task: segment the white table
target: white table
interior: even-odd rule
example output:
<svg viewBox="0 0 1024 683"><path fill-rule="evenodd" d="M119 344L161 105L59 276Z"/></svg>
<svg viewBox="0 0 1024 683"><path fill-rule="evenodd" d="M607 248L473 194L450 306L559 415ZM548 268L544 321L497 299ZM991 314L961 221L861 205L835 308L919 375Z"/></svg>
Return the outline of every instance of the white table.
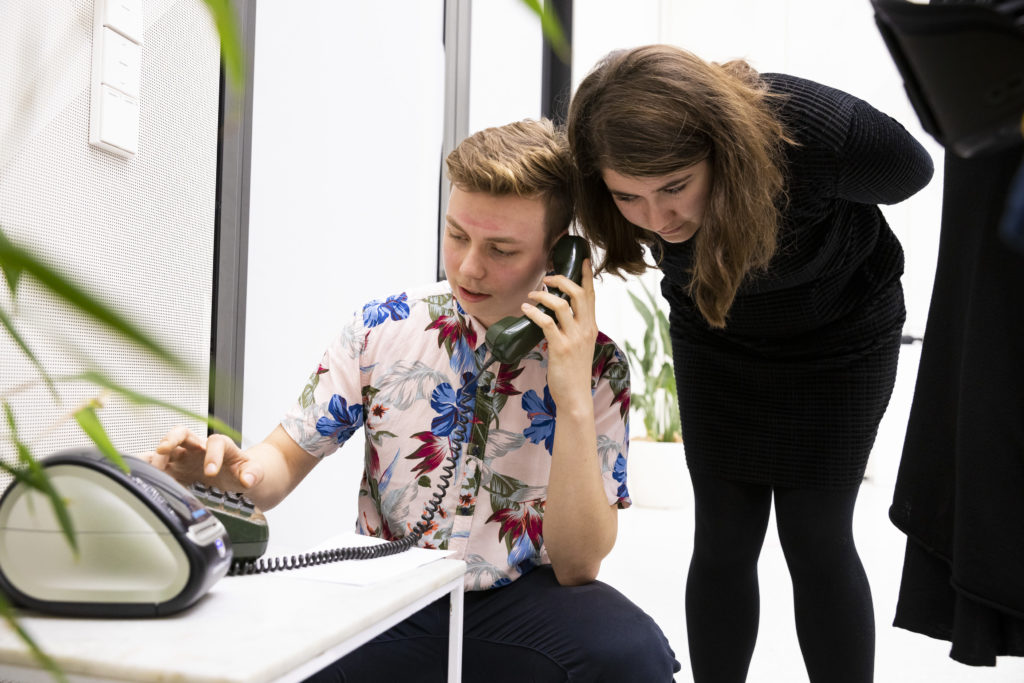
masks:
<svg viewBox="0 0 1024 683"><path fill-rule="evenodd" d="M137 619L91 619L42 616L37 613L21 612L19 622L57 663L72 682L93 683L100 681L173 681L230 683L291 682L304 679L447 593L452 605L449 646L449 683L461 679L463 577L467 566L460 560L440 559L381 583L365 586L346 585L292 576L288 572L242 577L224 577L194 606L170 617ZM0 681L51 682L53 678L38 666L21 640L0 620Z"/></svg>

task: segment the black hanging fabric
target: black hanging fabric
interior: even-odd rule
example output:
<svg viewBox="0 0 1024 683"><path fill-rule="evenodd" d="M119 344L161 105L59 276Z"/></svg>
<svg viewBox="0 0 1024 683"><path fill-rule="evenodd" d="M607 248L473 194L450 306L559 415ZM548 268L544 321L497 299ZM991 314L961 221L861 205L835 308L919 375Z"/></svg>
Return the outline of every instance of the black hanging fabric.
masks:
<svg viewBox="0 0 1024 683"><path fill-rule="evenodd" d="M1024 38L1017 1L984 4L954 3L919 5L901 0L874 0L879 27L905 82L912 103L924 126L946 149L941 231L936 274L915 391L889 518L908 538L894 626L952 642L950 657L971 666L993 666L1000 655L1024 656L1024 252L1004 237L1007 211L1021 200L1013 180L1024 160L1021 125L1024 111Z"/></svg>

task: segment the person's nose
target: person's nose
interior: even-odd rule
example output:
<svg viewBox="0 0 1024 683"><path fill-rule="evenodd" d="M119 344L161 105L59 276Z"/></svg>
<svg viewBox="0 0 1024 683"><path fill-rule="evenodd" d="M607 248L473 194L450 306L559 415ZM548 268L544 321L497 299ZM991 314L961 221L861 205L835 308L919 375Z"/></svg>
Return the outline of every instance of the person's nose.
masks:
<svg viewBox="0 0 1024 683"><path fill-rule="evenodd" d="M486 271L483 260L483 255L479 253L479 249L471 246L465 252L459 268L460 272L464 277L475 280L482 279Z"/></svg>
<svg viewBox="0 0 1024 683"><path fill-rule="evenodd" d="M649 229L656 232L661 232L672 227L675 220L675 213L671 206L666 202L657 199L653 199L647 204L646 211L646 218Z"/></svg>

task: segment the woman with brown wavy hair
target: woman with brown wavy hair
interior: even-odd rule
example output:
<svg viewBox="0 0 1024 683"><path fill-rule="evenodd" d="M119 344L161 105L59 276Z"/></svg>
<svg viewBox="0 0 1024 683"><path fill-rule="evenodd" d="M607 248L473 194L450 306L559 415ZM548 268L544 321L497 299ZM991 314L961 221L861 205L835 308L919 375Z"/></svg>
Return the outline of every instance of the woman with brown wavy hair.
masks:
<svg viewBox="0 0 1024 683"><path fill-rule="evenodd" d="M797 634L811 683L863 683L873 678L874 622L870 588L852 538L852 513L865 465L894 384L905 312L901 284L904 252L877 205L900 202L924 187L934 170L928 154L899 123L852 95L791 75L758 73L742 60L716 65L673 46L654 45L608 54L584 79L569 105L568 134L576 165L577 210L584 233L604 253L598 268L614 274L638 274L653 266L663 272L662 291L670 305L671 334L685 450L695 497L695 541L687 582L686 609L691 666L696 683L744 681L756 639L759 615L757 564L774 497L778 532L793 582Z"/></svg>

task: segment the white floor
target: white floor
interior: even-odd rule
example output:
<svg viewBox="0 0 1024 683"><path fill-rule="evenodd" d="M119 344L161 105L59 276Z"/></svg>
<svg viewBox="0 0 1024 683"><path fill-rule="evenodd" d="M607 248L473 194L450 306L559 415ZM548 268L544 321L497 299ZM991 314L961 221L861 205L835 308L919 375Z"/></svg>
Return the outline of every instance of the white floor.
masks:
<svg viewBox="0 0 1024 683"><path fill-rule="evenodd" d="M968 667L948 658L949 643L891 627L902 567L905 538L888 520L887 514L901 454L904 429L912 397L920 346L903 346L897 384L868 467L868 477L861 489L855 520L856 541L872 587L877 632L875 680L880 683L1024 683L1024 658L1002 657L995 668ZM692 496L688 483L679 487L682 506L671 510L646 507L639 502L619 515L619 537L615 549L605 561L599 578L619 589L651 615L663 628L684 668L675 679L681 683L691 680L687 650L683 603L685 575L692 546ZM760 560L761 615L759 635L747 683L798 683L807 681L795 633L792 609L792 589L772 520Z"/></svg>

